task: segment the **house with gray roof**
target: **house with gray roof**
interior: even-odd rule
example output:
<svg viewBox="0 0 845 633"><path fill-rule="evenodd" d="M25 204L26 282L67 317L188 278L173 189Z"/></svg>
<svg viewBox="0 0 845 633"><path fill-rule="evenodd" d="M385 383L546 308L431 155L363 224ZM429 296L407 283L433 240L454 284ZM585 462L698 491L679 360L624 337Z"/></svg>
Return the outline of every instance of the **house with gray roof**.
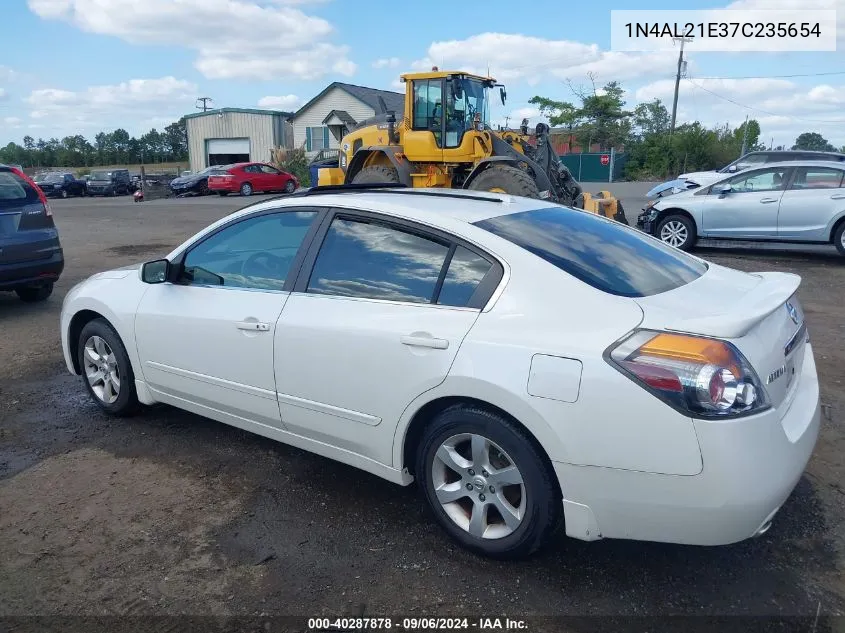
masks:
<svg viewBox="0 0 845 633"><path fill-rule="evenodd" d="M324 149L339 149L342 137L361 122L382 112L382 102L387 109L395 111L397 119L401 120L404 109L404 94L376 89L340 82L333 82L298 110L290 120L293 130L293 143L295 147L305 147L308 154L312 156Z"/></svg>

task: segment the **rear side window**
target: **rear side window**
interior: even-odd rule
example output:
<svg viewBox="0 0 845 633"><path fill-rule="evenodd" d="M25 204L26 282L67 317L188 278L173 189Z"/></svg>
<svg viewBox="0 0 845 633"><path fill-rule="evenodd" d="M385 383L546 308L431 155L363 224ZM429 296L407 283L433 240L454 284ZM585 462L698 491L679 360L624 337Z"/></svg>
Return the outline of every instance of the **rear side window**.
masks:
<svg viewBox="0 0 845 633"><path fill-rule="evenodd" d="M448 245L399 228L362 220L351 220L337 217L332 222L316 259L307 290L311 293L350 297L421 303L432 303L439 276L449 251Z"/></svg>
<svg viewBox="0 0 845 633"><path fill-rule="evenodd" d="M0 209L36 203L40 202L37 190L15 173L10 171L0 171Z"/></svg>
<svg viewBox="0 0 845 633"><path fill-rule="evenodd" d="M800 190L811 189L824 189L841 188L844 171L832 168L808 167L799 167L796 170L790 189Z"/></svg>
<svg viewBox="0 0 845 633"><path fill-rule="evenodd" d="M521 247L593 287L610 294L629 297L642 297L669 291L692 282L707 271L706 265L678 250L626 226L599 218L586 212L560 207L551 207L495 217L474 224Z"/></svg>
<svg viewBox="0 0 845 633"><path fill-rule="evenodd" d="M437 304L459 307L467 306L479 285L492 268L492 263L473 252L461 246L457 246L449 265L438 299Z"/></svg>

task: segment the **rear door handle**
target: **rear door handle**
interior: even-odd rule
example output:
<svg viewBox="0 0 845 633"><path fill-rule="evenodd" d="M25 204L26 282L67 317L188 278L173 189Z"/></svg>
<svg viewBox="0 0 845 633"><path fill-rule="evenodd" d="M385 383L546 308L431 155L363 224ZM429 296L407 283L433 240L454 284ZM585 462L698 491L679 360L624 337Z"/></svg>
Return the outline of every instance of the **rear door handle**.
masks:
<svg viewBox="0 0 845 633"><path fill-rule="evenodd" d="M434 349L447 349L449 345L448 340L444 339L434 338L430 336L418 335L406 335L400 337L400 342L405 345L409 346L433 348Z"/></svg>
<svg viewBox="0 0 845 633"><path fill-rule="evenodd" d="M834 194L829 197L834 200L838 200L845 199L845 194Z"/></svg>
<svg viewBox="0 0 845 633"><path fill-rule="evenodd" d="M268 323L253 321L243 321L235 323L236 327L241 330L254 331L269 331L270 327Z"/></svg>
<svg viewBox="0 0 845 633"><path fill-rule="evenodd" d="M760 201L762 203L771 203L776 202L780 199L778 198L761 198Z"/></svg>

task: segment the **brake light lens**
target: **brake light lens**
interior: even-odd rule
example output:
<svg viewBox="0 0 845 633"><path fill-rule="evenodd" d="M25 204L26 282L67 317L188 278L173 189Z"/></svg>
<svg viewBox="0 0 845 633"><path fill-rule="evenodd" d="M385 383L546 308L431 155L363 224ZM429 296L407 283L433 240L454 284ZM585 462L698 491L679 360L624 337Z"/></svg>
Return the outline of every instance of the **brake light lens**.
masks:
<svg viewBox="0 0 845 633"><path fill-rule="evenodd" d="M46 195L39 185L38 185L24 173L16 168L12 168L13 173L15 173L32 187L34 188L38 195L40 201L44 208L44 212L47 217L52 217L52 210Z"/></svg>
<svg viewBox="0 0 845 633"><path fill-rule="evenodd" d="M753 369L736 347L725 341L703 337L645 330L638 330L611 349L609 355L610 362L624 374L685 415L706 418L723 418L759 412L769 406L766 393Z"/></svg>

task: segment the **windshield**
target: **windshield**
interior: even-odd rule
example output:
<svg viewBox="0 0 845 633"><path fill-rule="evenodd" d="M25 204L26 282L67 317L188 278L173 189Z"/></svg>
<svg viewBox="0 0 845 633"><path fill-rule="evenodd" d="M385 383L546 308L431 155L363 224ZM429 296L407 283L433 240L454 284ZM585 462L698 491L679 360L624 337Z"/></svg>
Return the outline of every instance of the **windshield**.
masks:
<svg viewBox="0 0 845 633"><path fill-rule="evenodd" d="M446 142L445 147L452 148L460 146L465 132L474 129L482 129L489 126L489 113L487 88L483 82L479 80L459 77L451 80L451 87L447 83L446 97L447 101L446 116Z"/></svg>
<svg viewBox="0 0 845 633"><path fill-rule="evenodd" d="M35 182L59 182L63 180L63 175L58 173L50 173L46 174L42 174L35 178Z"/></svg>
<svg viewBox="0 0 845 633"><path fill-rule="evenodd" d="M474 224L519 246L595 288L613 295L629 297L642 297L669 291L692 282L707 271L706 265L686 254L630 227L582 211L561 207L544 208L495 217Z"/></svg>
<svg viewBox="0 0 845 633"><path fill-rule="evenodd" d="M108 171L92 171L90 178L92 180L110 180L112 173Z"/></svg>

